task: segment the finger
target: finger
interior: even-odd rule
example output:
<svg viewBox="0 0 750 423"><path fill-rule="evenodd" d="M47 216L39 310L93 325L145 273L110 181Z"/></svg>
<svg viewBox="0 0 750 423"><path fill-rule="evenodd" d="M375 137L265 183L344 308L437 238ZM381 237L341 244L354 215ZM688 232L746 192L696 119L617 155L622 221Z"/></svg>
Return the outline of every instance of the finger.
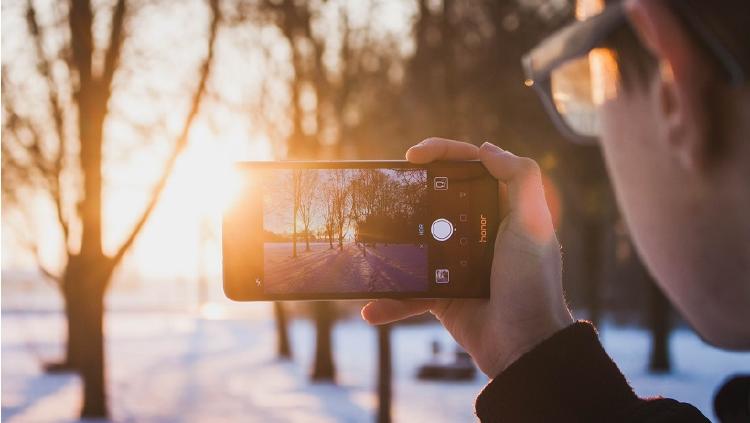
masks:
<svg viewBox="0 0 750 423"><path fill-rule="evenodd" d="M432 305L432 300L404 300L380 299L369 303L364 306L361 312L362 318L371 324L378 325L389 323L428 312Z"/></svg>
<svg viewBox="0 0 750 423"><path fill-rule="evenodd" d="M479 150L479 158L491 174L499 180L506 183L510 216L522 225L525 230L541 243L548 241L553 234L551 218L544 194L541 172L535 161L531 159L517 156L490 143L484 143Z"/></svg>
<svg viewBox="0 0 750 423"><path fill-rule="evenodd" d="M433 137L424 140L418 144L410 148L406 153L406 159L411 162L417 164L423 164L438 160L474 160L478 159L478 149L475 145L463 142L441 138Z"/></svg>

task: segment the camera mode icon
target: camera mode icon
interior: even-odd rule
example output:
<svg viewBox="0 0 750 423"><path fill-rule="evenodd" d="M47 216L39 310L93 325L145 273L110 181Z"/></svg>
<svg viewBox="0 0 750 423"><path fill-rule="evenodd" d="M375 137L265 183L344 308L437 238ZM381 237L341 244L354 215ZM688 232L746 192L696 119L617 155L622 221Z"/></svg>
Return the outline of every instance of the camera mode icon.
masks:
<svg viewBox="0 0 750 423"><path fill-rule="evenodd" d="M434 180L434 190L447 190L448 188L448 179L449 178L440 176L441 177L435 177Z"/></svg>

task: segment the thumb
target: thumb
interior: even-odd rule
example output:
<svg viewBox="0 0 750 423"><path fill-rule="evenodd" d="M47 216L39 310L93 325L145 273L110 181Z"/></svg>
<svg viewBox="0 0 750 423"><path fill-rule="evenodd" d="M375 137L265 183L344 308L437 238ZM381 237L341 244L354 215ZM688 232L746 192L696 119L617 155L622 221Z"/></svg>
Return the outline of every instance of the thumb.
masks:
<svg viewBox="0 0 750 423"><path fill-rule="evenodd" d="M517 224L537 242L545 245L554 235L551 218L544 194L540 168L534 160L524 157L519 157L490 143L484 143L479 150L479 157L482 163L493 176L507 185L507 192L509 204L509 217L512 224Z"/></svg>

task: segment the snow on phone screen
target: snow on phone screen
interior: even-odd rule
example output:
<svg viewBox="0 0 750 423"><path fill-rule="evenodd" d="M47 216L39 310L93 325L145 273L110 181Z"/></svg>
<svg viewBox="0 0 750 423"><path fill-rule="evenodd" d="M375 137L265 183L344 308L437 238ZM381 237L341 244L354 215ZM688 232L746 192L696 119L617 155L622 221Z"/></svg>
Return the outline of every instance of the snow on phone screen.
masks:
<svg viewBox="0 0 750 423"><path fill-rule="evenodd" d="M424 292L428 290L428 247L425 241L425 221L427 214L427 171L423 169L381 168L357 169L278 169L263 171L263 193L264 291L271 294L390 292Z"/></svg>

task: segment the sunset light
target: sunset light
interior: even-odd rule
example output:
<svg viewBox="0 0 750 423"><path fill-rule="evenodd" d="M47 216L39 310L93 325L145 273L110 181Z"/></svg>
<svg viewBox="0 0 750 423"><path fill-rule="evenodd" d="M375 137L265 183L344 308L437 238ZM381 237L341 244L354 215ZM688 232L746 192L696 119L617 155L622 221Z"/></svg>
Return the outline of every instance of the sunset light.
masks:
<svg viewBox="0 0 750 423"><path fill-rule="evenodd" d="M196 124L191 131L188 145L177 161L175 168L152 218L134 246L130 259L134 262L135 268L147 275L163 278L176 274L188 276L195 273L198 262L207 261L207 270L214 277L218 277L220 225L222 212L232 199L238 188L238 180L234 168L238 160L268 160L270 156L269 140L262 136L251 140L237 131L213 131L205 124ZM143 186L148 186L146 181L138 182L139 177L135 175L133 183L107 197L104 216L108 224L109 245L116 245L132 224L132 218L142 207Z"/></svg>
<svg viewBox="0 0 750 423"><path fill-rule="evenodd" d="M626 421L674 416L691 421L722 421L719 396L738 377L750 391L750 353L720 349L750 347L748 270L747 126L750 0L1 0L0 262L0 419L3 423L122 422L367 422Z"/></svg>

